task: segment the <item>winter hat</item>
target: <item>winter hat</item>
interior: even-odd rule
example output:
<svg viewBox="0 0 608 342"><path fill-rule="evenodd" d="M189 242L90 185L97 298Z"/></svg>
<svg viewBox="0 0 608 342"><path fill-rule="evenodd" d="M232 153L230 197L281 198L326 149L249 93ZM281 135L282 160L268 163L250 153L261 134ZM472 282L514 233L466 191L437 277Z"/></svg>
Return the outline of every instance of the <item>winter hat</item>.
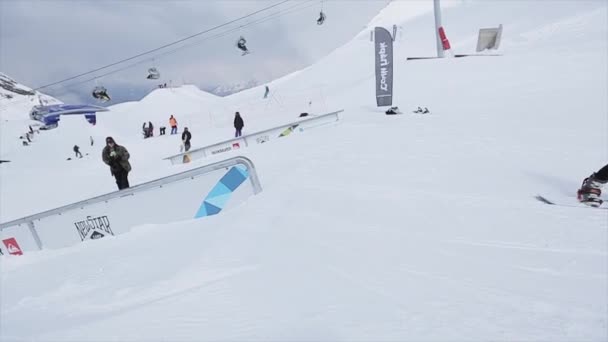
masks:
<svg viewBox="0 0 608 342"><path fill-rule="evenodd" d="M106 139L106 144L109 144L111 142L115 144L116 144L113 138L108 136Z"/></svg>

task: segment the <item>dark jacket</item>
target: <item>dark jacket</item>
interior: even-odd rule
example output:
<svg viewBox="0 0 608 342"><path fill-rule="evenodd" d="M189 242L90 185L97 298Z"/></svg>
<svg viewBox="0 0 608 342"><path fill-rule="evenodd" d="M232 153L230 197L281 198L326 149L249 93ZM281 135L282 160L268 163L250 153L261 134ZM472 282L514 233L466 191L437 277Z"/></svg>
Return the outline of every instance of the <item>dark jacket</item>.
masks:
<svg viewBox="0 0 608 342"><path fill-rule="evenodd" d="M184 131L182 134L182 141L184 141L186 143L190 143L191 137L191 133L188 131Z"/></svg>
<svg viewBox="0 0 608 342"><path fill-rule="evenodd" d="M244 126L244 122L241 116L240 115L236 115L234 121L234 126L236 129L241 130Z"/></svg>
<svg viewBox="0 0 608 342"><path fill-rule="evenodd" d="M128 172L131 171L131 166L128 160L130 157L128 150L125 147L115 144L113 149L108 146L105 146L102 152L102 158L105 163L111 167L112 174L121 170L122 169ZM112 150L113 150L117 153L114 157L110 156Z"/></svg>

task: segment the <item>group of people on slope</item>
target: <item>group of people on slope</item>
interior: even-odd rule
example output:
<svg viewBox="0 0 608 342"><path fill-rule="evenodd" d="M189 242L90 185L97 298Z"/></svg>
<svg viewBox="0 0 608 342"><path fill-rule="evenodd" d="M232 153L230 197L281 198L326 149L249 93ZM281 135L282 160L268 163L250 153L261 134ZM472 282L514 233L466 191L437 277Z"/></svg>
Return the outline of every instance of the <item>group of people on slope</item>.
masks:
<svg viewBox="0 0 608 342"><path fill-rule="evenodd" d="M144 122L142 126L142 131L144 138L144 139L155 136L154 135L154 126L153 124L150 120L148 123ZM173 115L171 115L169 119L169 124L171 128L171 134L177 134L178 129L177 126L177 121ZM166 127L164 126L160 126L159 131L159 135L165 135Z"/></svg>
<svg viewBox="0 0 608 342"><path fill-rule="evenodd" d="M102 152L102 161L109 166L111 173L115 178L119 191L129 187L128 175L132 168L129 162L130 155L127 149L123 145L118 145L112 137L107 137L105 146ZM181 136L183 150L189 151L191 147L191 143L192 135L188 128L185 126ZM244 126L244 122L239 112L236 112L234 119L235 137L241 137ZM172 114L169 119L169 124L171 127L171 134L177 134L178 129L177 124L177 120ZM145 137L153 136L153 126L151 122L143 124L144 133ZM74 146L75 153L81 157L78 146ZM163 127L161 127L161 136L163 133Z"/></svg>

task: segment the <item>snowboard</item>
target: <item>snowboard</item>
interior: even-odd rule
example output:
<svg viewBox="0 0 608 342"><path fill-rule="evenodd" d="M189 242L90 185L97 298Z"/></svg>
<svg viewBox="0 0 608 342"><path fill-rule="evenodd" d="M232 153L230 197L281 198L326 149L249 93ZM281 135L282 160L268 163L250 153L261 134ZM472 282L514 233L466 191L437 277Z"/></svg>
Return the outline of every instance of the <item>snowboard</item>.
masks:
<svg viewBox="0 0 608 342"><path fill-rule="evenodd" d="M82 159L87 156L89 155L89 153L85 153L82 157L69 157L65 160L75 160Z"/></svg>
<svg viewBox="0 0 608 342"><path fill-rule="evenodd" d="M295 124L284 130L279 136L280 137L284 137L290 135L299 125L300 124Z"/></svg>
<svg viewBox="0 0 608 342"><path fill-rule="evenodd" d="M561 199L556 201L554 198L550 198L540 195L535 195L535 199L543 203L550 205L562 206L567 207L587 208L594 209L599 209L608 210L608 206L604 206L594 207L580 202L574 198L566 200Z"/></svg>

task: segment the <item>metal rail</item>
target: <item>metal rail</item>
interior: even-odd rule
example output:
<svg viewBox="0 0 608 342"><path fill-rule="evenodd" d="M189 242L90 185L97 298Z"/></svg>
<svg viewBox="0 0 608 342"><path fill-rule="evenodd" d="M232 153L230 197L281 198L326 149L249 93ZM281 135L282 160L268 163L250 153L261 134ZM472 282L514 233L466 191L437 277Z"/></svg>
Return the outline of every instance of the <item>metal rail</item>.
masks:
<svg viewBox="0 0 608 342"><path fill-rule="evenodd" d="M190 150L190 151L172 155L162 159L165 160L170 160L174 158L181 157L188 154L190 155L196 152L202 151L209 148L209 147L223 145L235 140L245 139L268 132L284 127L297 124L302 124L311 121L316 121L323 117L335 115L340 113L345 110L339 110L335 111L321 115L312 116L312 117L277 126L271 128L256 132L241 136L237 138L233 138L202 147Z"/></svg>
<svg viewBox="0 0 608 342"><path fill-rule="evenodd" d="M0 223L0 231L6 228L23 224L27 224L37 244L41 249L41 244L33 223L39 219L54 215L60 215L64 212L72 209L81 208L85 206L122 197L129 196L141 191L152 189L169 183L237 165L245 165L253 188L254 194L261 192L262 188L253 162L248 158L242 156L239 156L196 168L148 182L144 183L125 189L116 191L46 211L7 222Z"/></svg>

